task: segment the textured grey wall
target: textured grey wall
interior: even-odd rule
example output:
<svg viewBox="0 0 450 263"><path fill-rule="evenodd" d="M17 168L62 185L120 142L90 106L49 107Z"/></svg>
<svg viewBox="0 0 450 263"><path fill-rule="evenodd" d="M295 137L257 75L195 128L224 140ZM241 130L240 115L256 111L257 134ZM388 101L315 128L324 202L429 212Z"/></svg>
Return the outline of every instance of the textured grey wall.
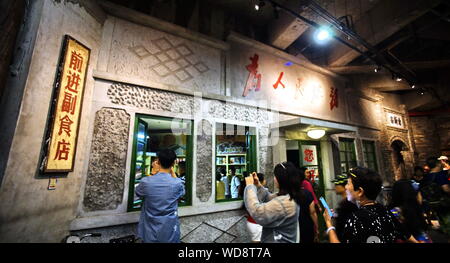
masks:
<svg viewBox="0 0 450 263"><path fill-rule="evenodd" d="M104 108L96 113L91 151L83 204L86 211L107 210L111 210L116 209L119 204L121 204L123 195L125 176L125 171L127 156L129 127L130 123L130 116L125 110L117 109Z"/></svg>
<svg viewBox="0 0 450 263"><path fill-rule="evenodd" d="M212 159L213 154L212 149L212 126L210 122L206 120L202 120L199 124L199 132L197 136L197 163L196 186L196 194L200 201L205 202L211 197L212 191Z"/></svg>

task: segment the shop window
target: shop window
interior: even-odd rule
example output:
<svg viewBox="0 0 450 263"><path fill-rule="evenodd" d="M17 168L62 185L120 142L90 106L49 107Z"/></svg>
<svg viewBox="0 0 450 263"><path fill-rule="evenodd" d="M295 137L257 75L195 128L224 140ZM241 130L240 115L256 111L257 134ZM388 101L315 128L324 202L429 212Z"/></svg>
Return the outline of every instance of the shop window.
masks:
<svg viewBox="0 0 450 263"><path fill-rule="evenodd" d="M375 142L373 141L363 140L362 142L365 166L376 171L378 171L376 156L375 146Z"/></svg>
<svg viewBox="0 0 450 263"><path fill-rule="evenodd" d="M341 172L344 173L348 172L350 168L356 167L357 165L356 153L354 139L340 138L339 141L340 162L341 164Z"/></svg>
<svg viewBox="0 0 450 263"><path fill-rule="evenodd" d="M256 137L255 128L220 123L216 123L216 128L215 156L216 178L216 201L223 201L238 200L242 199L244 186L244 177L252 172L256 172Z"/></svg>
<svg viewBox="0 0 450 263"><path fill-rule="evenodd" d="M145 176L151 176L152 172L151 163L156 159L156 155L158 151L169 148L174 150L178 157L174 167L174 171L178 177L184 181L186 193L184 197L179 200L179 206L191 205L192 152L192 120L182 120L170 118L142 115L137 115L135 124L133 146L129 192L128 211L136 211L141 209L142 199L135 195L135 188Z"/></svg>

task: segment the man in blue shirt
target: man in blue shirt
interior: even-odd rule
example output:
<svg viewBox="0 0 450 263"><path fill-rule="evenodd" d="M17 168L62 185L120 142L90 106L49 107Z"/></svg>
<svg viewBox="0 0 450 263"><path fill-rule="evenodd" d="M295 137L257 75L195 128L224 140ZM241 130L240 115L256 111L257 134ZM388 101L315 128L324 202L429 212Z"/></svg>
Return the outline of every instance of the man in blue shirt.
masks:
<svg viewBox="0 0 450 263"><path fill-rule="evenodd" d="M165 149L157 153L157 160L152 164L158 171L156 174L143 178L140 183L136 188L136 195L144 199L138 227L138 237L147 243L180 243L180 228L178 216L178 201L185 193L185 189L183 181L174 174L172 168L177 157L174 151L169 149Z"/></svg>

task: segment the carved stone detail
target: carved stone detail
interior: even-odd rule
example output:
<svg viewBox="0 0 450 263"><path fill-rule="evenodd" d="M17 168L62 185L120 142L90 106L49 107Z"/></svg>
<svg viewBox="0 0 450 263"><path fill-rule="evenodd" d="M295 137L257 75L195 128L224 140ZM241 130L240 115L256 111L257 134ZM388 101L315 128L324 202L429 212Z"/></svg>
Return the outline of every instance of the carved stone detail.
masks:
<svg viewBox="0 0 450 263"><path fill-rule="evenodd" d="M212 147L212 125L206 120L202 120L199 124L199 133L197 136L197 161L196 194L200 201L204 202L208 201L212 194L212 162L211 157L213 156Z"/></svg>
<svg viewBox="0 0 450 263"><path fill-rule="evenodd" d="M96 113L94 125L94 130L90 155L87 178L83 203L84 207L87 211L110 210L116 209L122 202L123 195L126 163L126 155L128 147L128 140L130 116L125 110L108 108L103 108Z"/></svg>

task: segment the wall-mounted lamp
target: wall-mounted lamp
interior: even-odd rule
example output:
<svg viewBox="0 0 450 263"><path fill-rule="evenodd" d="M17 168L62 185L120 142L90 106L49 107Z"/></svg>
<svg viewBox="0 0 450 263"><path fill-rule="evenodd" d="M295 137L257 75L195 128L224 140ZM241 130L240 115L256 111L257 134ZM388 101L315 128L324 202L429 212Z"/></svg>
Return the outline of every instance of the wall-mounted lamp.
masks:
<svg viewBox="0 0 450 263"><path fill-rule="evenodd" d="M309 130L307 133L308 137L312 138L313 139L319 139L325 135L325 130L319 129L312 129L314 130Z"/></svg>

